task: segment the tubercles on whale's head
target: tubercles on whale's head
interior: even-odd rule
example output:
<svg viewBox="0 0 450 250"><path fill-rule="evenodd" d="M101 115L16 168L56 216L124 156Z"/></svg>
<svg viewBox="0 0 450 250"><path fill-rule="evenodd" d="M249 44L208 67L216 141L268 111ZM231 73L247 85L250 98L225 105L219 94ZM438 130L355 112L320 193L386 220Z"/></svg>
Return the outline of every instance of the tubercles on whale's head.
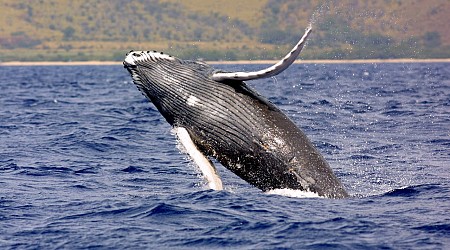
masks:
<svg viewBox="0 0 450 250"><path fill-rule="evenodd" d="M130 51L126 56L124 63L125 66L131 66L136 65L137 62L155 62L159 60L168 60L173 61L177 59L173 57L162 52L152 51Z"/></svg>

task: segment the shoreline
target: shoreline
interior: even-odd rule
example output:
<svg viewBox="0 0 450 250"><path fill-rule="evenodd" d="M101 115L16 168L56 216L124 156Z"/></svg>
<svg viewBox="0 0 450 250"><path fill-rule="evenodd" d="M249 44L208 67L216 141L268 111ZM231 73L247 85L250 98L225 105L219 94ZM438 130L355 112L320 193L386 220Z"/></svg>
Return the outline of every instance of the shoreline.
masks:
<svg viewBox="0 0 450 250"><path fill-rule="evenodd" d="M366 64L383 63L450 63L450 58L445 58L441 59L365 59L343 60L297 60L293 63L298 64L361 64L368 63ZM0 62L0 66L65 66L100 65L122 65L122 62L116 61L73 61L69 62L55 61L38 61L34 62L16 61L9 62ZM225 65L240 64L274 64L278 62L277 60L241 60L237 61L206 61L206 63L219 65L221 64Z"/></svg>

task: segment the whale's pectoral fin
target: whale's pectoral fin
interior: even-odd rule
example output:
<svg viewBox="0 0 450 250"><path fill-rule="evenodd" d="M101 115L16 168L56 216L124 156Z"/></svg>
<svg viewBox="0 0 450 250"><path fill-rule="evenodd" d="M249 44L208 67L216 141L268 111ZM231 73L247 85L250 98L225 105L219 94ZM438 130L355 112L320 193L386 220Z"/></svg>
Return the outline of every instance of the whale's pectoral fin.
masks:
<svg viewBox="0 0 450 250"><path fill-rule="evenodd" d="M185 128L181 127L176 127L175 131L181 143L184 147L187 152L192 159L200 169L207 181L210 188L216 190L223 190L222 182L218 174L216 169L210 160L203 155L197 148L191 138L188 132Z"/></svg>
<svg viewBox="0 0 450 250"><path fill-rule="evenodd" d="M308 27L302 37L299 41L289 53L282 59L277 63L268 68L262 70L251 72L218 72L214 73L211 77L213 80L221 82L221 81L232 80L241 81L258 79L271 77L277 75L289 67L296 59L300 53L312 29L311 27Z"/></svg>

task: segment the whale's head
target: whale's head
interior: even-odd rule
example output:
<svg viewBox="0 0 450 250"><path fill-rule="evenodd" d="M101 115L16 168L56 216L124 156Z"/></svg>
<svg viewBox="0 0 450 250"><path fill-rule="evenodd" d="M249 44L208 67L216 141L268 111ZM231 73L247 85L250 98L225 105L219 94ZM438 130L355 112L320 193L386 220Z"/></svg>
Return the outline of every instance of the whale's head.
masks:
<svg viewBox="0 0 450 250"><path fill-rule="evenodd" d="M199 61L182 60L162 52L150 51L131 51L127 54L123 63L125 68L129 71L135 84L146 96L154 101L152 98L153 95L162 95L165 91L169 93L181 84L198 85L203 83L208 79L210 79L213 72L213 68L207 64Z"/></svg>
<svg viewBox="0 0 450 250"><path fill-rule="evenodd" d="M193 95L203 89L214 80L210 79L214 71L213 67L201 61L197 61L183 60L161 52L151 51L131 51L127 54L123 63L124 67L128 70L132 77L134 83L141 92L144 95L156 106L169 123L173 125L175 118L181 114L176 114L187 109L193 108L195 101L200 98L199 94Z"/></svg>

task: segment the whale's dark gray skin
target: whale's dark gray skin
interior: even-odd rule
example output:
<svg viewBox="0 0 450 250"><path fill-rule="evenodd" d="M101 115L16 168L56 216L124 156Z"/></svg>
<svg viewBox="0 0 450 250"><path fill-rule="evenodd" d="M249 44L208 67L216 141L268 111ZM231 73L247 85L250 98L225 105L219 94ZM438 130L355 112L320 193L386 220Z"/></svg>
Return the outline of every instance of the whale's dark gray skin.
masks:
<svg viewBox="0 0 450 250"><path fill-rule="evenodd" d="M299 128L277 107L248 86L241 79L250 80L276 75L287 67L295 60L311 30L309 28L302 39L286 57L277 64L265 70L254 72L221 72L203 62L182 60L162 53L146 51L132 51L127 54L124 65L131 75L136 86L155 106L172 126L185 128L195 145L202 154L215 158L224 166L249 183L264 191L276 189L289 189L309 191L328 198L346 198L348 194L323 157Z"/></svg>

